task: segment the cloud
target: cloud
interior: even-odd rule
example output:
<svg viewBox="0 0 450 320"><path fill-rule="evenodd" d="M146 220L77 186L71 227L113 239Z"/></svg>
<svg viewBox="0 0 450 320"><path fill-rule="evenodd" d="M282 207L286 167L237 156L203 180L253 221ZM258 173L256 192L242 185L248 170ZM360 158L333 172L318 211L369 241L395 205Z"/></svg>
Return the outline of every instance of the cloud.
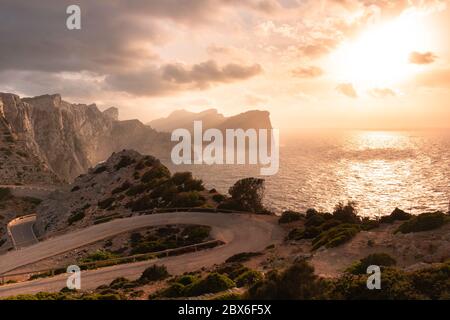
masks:
<svg viewBox="0 0 450 320"><path fill-rule="evenodd" d="M185 90L202 89L206 89L213 85L220 83L229 83L247 79L256 76L262 72L261 66L257 64L246 66L247 65L230 64L220 67L213 59L205 62L193 65L189 67L183 64L167 64L160 67L152 67L138 71L117 73L106 77L106 82L109 88L134 94L144 96L158 96Z"/></svg>
<svg viewBox="0 0 450 320"><path fill-rule="evenodd" d="M296 77L303 78L314 78L322 76L324 73L322 69L318 67L314 66L310 66L308 67L300 67L293 70L292 71L292 75Z"/></svg>
<svg viewBox="0 0 450 320"><path fill-rule="evenodd" d="M340 40L336 38L320 37L315 38L311 38L309 42L299 45L298 49L300 53L306 56L314 58L324 55L332 51L340 42Z"/></svg>
<svg viewBox="0 0 450 320"><path fill-rule="evenodd" d="M336 88L337 91L350 98L357 98L358 96L358 95L352 83L340 83Z"/></svg>
<svg viewBox="0 0 450 320"><path fill-rule="evenodd" d="M417 75L414 81L417 85L426 87L443 88L450 88L450 68L446 68L442 69L437 69L428 71Z"/></svg>
<svg viewBox="0 0 450 320"><path fill-rule="evenodd" d="M256 106L262 104L267 103L268 99L267 98L256 94L250 93L248 94L246 94L244 98L244 103L249 106Z"/></svg>
<svg viewBox="0 0 450 320"><path fill-rule="evenodd" d="M413 64L418 64L422 65L425 64L429 64L433 63L436 59L437 57L434 53L430 52L421 53L417 52L412 52L409 57L409 62Z"/></svg>
<svg viewBox="0 0 450 320"><path fill-rule="evenodd" d="M75 73L65 72L56 74L56 73L36 71L17 71L0 71L0 92L11 92L34 96L51 93L58 93L68 98L77 97L81 97L94 99L104 87L103 78L89 72Z"/></svg>
<svg viewBox="0 0 450 320"><path fill-rule="evenodd" d="M394 97L397 95L394 90L393 90L389 88L374 88L370 90L369 89L369 93L372 97L377 98L381 98Z"/></svg>
<svg viewBox="0 0 450 320"><path fill-rule="evenodd" d="M223 9L233 7L246 8L254 12L268 13L276 9L276 0L173 0L155 1L141 0L103 1L81 0L75 2L81 9L81 30L69 31L66 27L66 8L74 2L67 0L42 0L38 1L20 0L2 0L0 14L0 70L31 70L48 72L75 71L88 71L100 73L106 73L114 70L132 68L155 59L154 48L170 41L180 26L193 29L210 24L220 17Z"/></svg>

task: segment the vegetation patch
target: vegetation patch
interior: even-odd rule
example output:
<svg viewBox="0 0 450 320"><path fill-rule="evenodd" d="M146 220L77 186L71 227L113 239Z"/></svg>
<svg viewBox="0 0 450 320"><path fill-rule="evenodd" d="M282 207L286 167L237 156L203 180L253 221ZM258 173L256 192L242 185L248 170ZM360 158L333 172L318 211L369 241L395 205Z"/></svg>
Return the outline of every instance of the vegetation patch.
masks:
<svg viewBox="0 0 450 320"><path fill-rule="evenodd" d="M380 223L392 223L396 221L404 221L409 220L412 216L412 215L398 208L397 208L388 216L384 216L380 218Z"/></svg>
<svg viewBox="0 0 450 320"><path fill-rule="evenodd" d="M166 297L189 297L198 296L209 293L215 293L223 291L235 287L235 283L229 278L225 275L217 273L211 273L203 279L197 279L193 282L187 285L183 285L182 283L178 282L173 283L167 288L158 293L159 296Z"/></svg>
<svg viewBox="0 0 450 320"><path fill-rule="evenodd" d="M323 232L312 241L313 247L312 249L315 250L323 246L329 248L338 246L350 240L361 230L358 225L354 224L345 223L332 228L330 230Z"/></svg>
<svg viewBox="0 0 450 320"><path fill-rule="evenodd" d="M408 233L426 231L433 230L441 227L450 220L449 215L443 213L438 211L439 212L424 213L414 217L409 220L401 225L395 232L400 232L404 234Z"/></svg>
<svg viewBox="0 0 450 320"><path fill-rule="evenodd" d="M356 263L346 270L347 272L356 275L363 274L367 274L367 268L372 265L383 267L388 267L396 265L396 260L388 254L384 253L376 253L368 256L362 259Z"/></svg>
<svg viewBox="0 0 450 320"><path fill-rule="evenodd" d="M85 218L85 214L84 210L80 210L73 213L69 216L68 220L68 224L71 225Z"/></svg>
<svg viewBox="0 0 450 320"><path fill-rule="evenodd" d="M237 287L249 287L262 280L263 276L261 272L253 270L250 270L245 272L236 278L235 282Z"/></svg>
<svg viewBox="0 0 450 320"><path fill-rule="evenodd" d="M357 300L426 300L430 299L437 300L448 299L450 296L450 285L448 281L450 278L450 263L447 262L438 266L413 272L407 272L393 268L388 267L384 268L382 275L382 290L367 290L367 274L361 275L346 274L340 278L330 283L328 297L334 299Z"/></svg>
<svg viewBox="0 0 450 320"><path fill-rule="evenodd" d="M292 222L298 221L304 218L305 218L305 216L298 212L292 211L286 211L284 212L283 212L279 220L278 221L279 224L291 223Z"/></svg>
<svg viewBox="0 0 450 320"><path fill-rule="evenodd" d="M153 265L149 267L144 271L139 279L139 282L144 283L148 283L150 282L162 280L167 278L171 275L168 272L166 267L162 265Z"/></svg>
<svg viewBox="0 0 450 320"><path fill-rule="evenodd" d="M263 280L259 281L249 289L245 296L246 299L257 300L307 300L320 299L325 288L325 284L324 281L314 274L314 268L304 261L301 261L294 264L282 272L276 271L270 271Z"/></svg>

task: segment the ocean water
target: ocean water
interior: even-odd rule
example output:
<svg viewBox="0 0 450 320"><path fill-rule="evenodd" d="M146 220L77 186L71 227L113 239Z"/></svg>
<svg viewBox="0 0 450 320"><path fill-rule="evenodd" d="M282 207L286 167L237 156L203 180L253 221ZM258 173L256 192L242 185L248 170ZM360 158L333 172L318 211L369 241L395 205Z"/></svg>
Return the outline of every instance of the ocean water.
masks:
<svg viewBox="0 0 450 320"><path fill-rule="evenodd" d="M288 209L303 211L310 207L325 211L331 211L338 202L356 201L360 215L377 216L389 214L396 206L415 214L437 210L449 211L450 193L450 131L344 131L340 130L328 131L311 130L292 133L280 133L280 168L277 175L264 177L266 182L265 205L278 213ZM259 169L255 166L233 165L189 165L175 166L169 162L165 162L172 171L192 171L195 176L204 180L207 187L216 189L224 193L237 180L246 177L259 175Z"/></svg>

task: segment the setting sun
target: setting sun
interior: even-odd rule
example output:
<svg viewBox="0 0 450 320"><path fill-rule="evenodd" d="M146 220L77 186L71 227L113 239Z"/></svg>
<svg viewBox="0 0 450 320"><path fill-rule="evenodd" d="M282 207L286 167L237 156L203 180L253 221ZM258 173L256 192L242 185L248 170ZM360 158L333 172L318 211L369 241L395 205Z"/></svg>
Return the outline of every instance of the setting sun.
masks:
<svg viewBox="0 0 450 320"><path fill-rule="evenodd" d="M412 13L408 13L403 15L396 19L380 25L371 26L354 41L348 41L342 44L336 53L335 57L336 68L338 69L337 76L340 81L349 82L353 83L355 86L364 88L386 86L395 84L411 75L417 67L410 64L408 60L409 55L415 50L420 50L426 38L426 30L419 15Z"/></svg>

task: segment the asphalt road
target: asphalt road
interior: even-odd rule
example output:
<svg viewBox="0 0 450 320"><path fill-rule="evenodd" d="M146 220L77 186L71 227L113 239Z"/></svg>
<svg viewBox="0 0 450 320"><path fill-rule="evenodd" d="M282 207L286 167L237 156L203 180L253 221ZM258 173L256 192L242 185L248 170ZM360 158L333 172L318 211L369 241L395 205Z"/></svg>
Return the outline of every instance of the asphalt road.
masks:
<svg viewBox="0 0 450 320"><path fill-rule="evenodd" d="M36 219L36 216L29 217L19 220L15 223L8 225L13 239L14 245L16 249L20 249L34 244L39 243L34 233L33 228Z"/></svg>
<svg viewBox="0 0 450 320"><path fill-rule="evenodd" d="M18 251L8 253L0 257L0 274L16 269L22 266L30 264L121 233L148 226L153 226L169 224L195 224L212 226L212 237L224 241L225 245L210 249L178 256L164 258L156 261L145 261L136 263L119 265L100 269L82 272L81 279L82 290L94 289L100 285L109 283L117 277L122 276L131 279L138 278L146 267L156 263L165 265L171 274L179 274L222 263L232 255L243 252L253 252L262 250L271 244L281 242L283 235L282 231L277 224L276 217L234 214L179 212L150 215L121 219L79 230L68 234L44 241ZM0 286L0 297L43 291L54 292L66 286L67 275L59 275L59 276L14 284Z"/></svg>

